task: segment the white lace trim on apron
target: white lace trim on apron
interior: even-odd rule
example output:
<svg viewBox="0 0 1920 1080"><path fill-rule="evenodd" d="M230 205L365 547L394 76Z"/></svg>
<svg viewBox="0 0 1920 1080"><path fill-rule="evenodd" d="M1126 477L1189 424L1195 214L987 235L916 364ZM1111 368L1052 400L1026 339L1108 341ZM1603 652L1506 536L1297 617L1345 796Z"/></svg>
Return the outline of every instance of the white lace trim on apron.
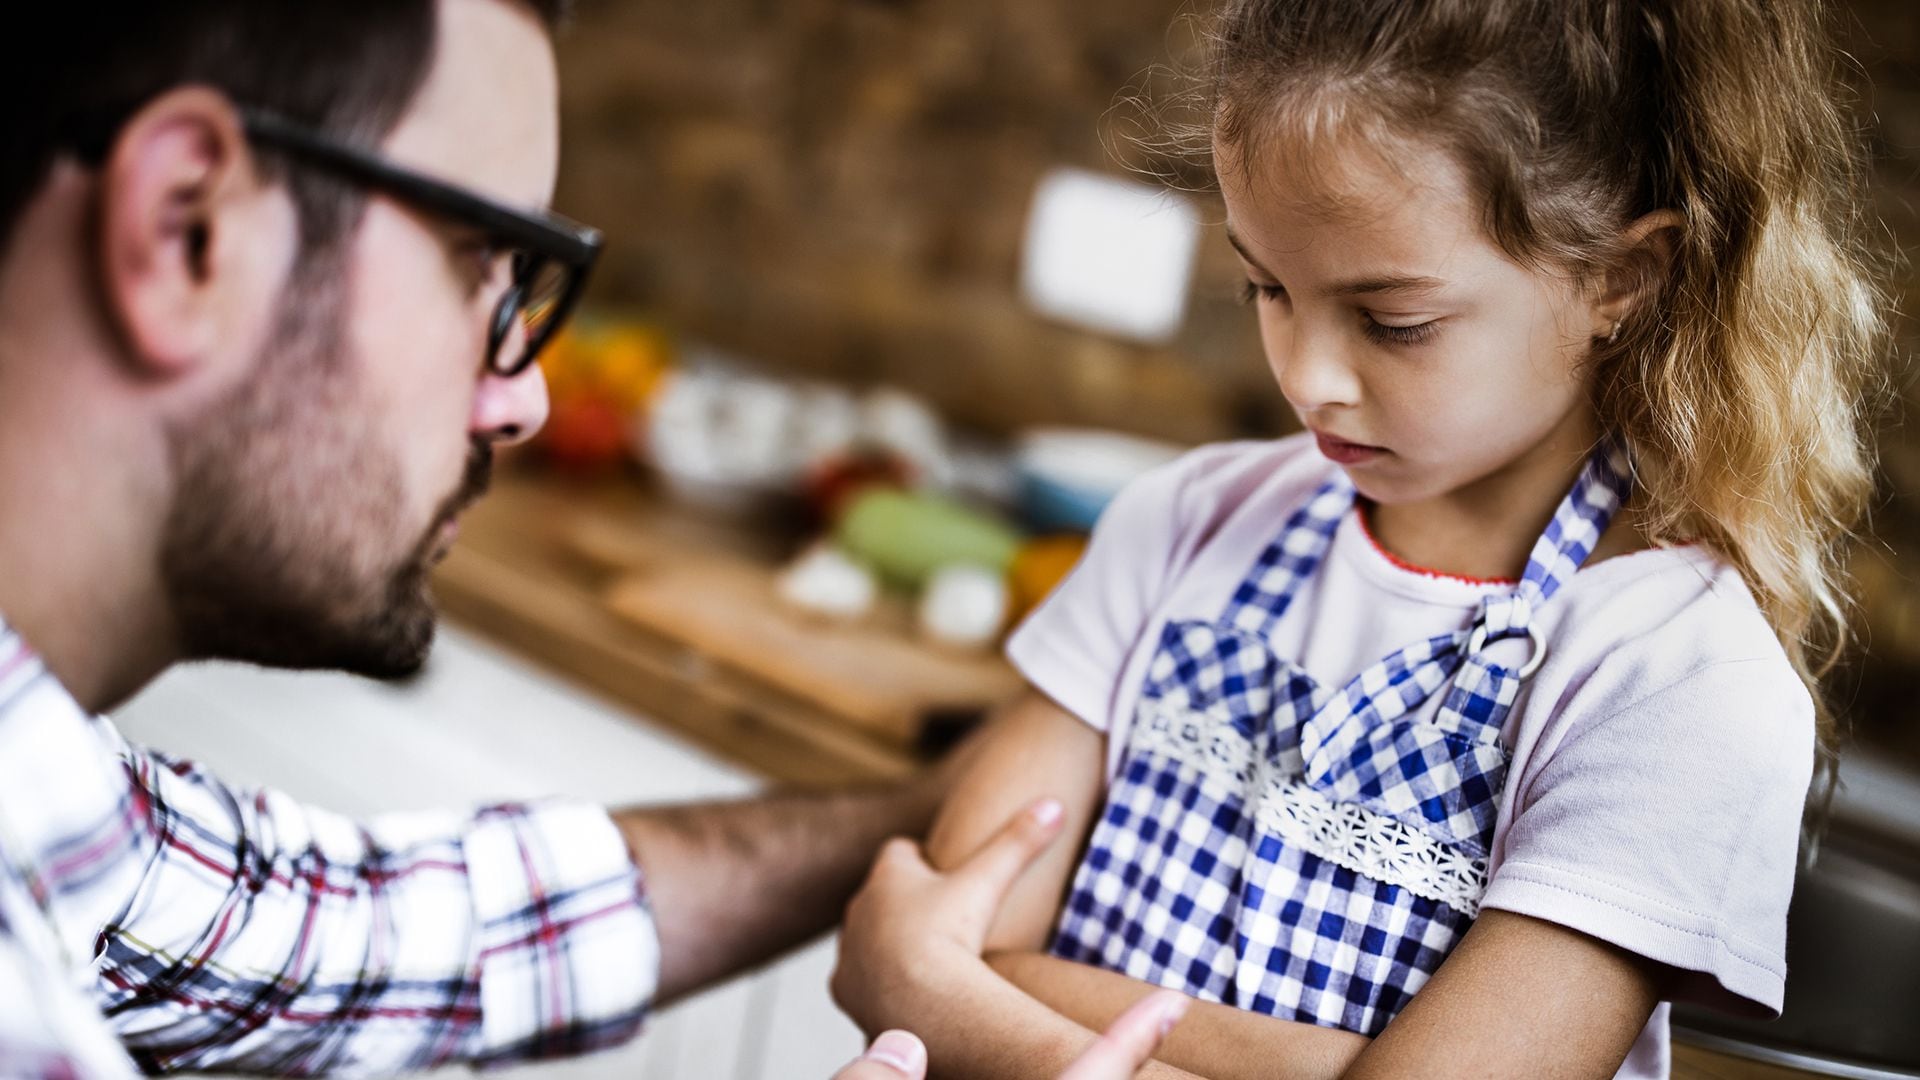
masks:
<svg viewBox="0 0 1920 1080"><path fill-rule="evenodd" d="M1469 857L1448 844L1393 817L1356 804L1335 802L1304 781L1298 750L1289 750L1274 764L1256 761L1252 744L1233 727L1224 712L1200 712L1167 702L1143 703L1132 739L1135 747L1152 750L1190 766L1232 790L1260 793L1253 815L1264 829L1302 850L1371 879L1396 886L1475 918L1487 886L1487 860Z"/></svg>

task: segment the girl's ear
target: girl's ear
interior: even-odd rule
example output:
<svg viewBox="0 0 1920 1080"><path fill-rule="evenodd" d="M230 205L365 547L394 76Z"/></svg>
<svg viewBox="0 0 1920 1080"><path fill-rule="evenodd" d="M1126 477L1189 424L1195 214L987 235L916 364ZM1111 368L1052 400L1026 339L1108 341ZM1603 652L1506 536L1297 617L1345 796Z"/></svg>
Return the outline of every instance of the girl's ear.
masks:
<svg viewBox="0 0 1920 1080"><path fill-rule="evenodd" d="M1621 322L1628 318L1638 305L1658 292L1659 284L1665 279L1679 244L1684 221L1677 211L1662 208L1634 220L1622 233L1619 258L1607 271L1593 306L1594 320L1593 337L1611 340Z"/></svg>

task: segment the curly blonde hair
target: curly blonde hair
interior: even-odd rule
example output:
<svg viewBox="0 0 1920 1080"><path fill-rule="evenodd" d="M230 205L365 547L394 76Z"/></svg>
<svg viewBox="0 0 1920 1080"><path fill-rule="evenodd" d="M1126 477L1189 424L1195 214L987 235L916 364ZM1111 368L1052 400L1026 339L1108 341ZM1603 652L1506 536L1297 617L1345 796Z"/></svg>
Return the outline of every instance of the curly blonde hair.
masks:
<svg viewBox="0 0 1920 1080"><path fill-rule="evenodd" d="M1129 99L1149 109L1127 140L1166 181L1212 180L1215 140L1235 148L1235 168L1255 168L1266 140L1300 142L1347 134L1430 141L1451 151L1481 195L1488 234L1516 261L1594 281L1604 274L1642 273L1643 296L1612 340L1595 342L1589 361L1593 402L1603 428L1626 442L1635 465L1638 502L1655 543L1704 542L1740 570L1817 704L1822 747L1836 747L1836 724L1819 685L1847 643L1846 550L1874 489L1869 417L1884 388L1888 306L1864 195L1864 144L1841 97L1837 55L1813 0L1233 0L1198 24L1205 61L1183 73L1172 100ZM1670 263L1634 260L1619 246L1628 223L1663 208L1682 218Z"/></svg>

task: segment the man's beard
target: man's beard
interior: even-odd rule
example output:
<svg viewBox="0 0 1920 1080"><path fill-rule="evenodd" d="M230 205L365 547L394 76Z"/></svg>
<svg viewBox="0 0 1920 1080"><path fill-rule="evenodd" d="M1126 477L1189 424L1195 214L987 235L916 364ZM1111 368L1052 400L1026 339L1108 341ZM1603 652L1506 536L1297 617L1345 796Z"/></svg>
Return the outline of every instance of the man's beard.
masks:
<svg viewBox="0 0 1920 1080"><path fill-rule="evenodd" d="M176 494L162 542L161 572L185 658L238 660L276 667L338 669L384 679L406 678L420 671L432 646L435 618L428 580L444 526L486 489L492 460L490 444L474 439L463 483L443 502L424 533L400 556L390 553L407 507L398 447L391 445L359 398L355 373L345 351L345 274L325 258L309 260L285 292L277 324L245 383L204 413L200 421L169 433Z"/></svg>

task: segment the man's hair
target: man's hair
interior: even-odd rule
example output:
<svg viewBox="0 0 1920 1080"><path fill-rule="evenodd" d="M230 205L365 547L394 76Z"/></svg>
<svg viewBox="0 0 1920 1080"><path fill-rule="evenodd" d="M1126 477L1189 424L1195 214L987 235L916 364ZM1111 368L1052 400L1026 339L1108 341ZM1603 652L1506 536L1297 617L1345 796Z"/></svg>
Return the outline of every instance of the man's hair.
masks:
<svg viewBox="0 0 1920 1080"><path fill-rule="evenodd" d="M435 51L436 0L112 0L103 4L73 0L44 15L25 60L0 66L0 246L10 238L16 222L60 155L104 152L120 125L150 99L179 86L215 87L237 103L278 113L336 137L374 145L393 129L424 81ZM303 241L310 247L339 239L357 221L362 200L358 191L307 170L292 170L286 175L299 210ZM567 0L506 0L528 4L553 28L561 20ZM274 156L262 153L263 168L276 168Z"/></svg>

